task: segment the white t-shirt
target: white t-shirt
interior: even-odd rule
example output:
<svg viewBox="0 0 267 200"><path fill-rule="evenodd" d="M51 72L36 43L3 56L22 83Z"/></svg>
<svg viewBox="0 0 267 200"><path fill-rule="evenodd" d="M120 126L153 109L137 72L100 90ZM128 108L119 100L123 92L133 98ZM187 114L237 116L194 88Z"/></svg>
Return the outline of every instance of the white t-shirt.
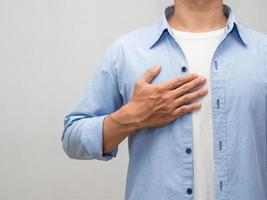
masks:
<svg viewBox="0 0 267 200"><path fill-rule="evenodd" d="M225 28L207 32L185 32L171 28L174 34L178 43L185 54L188 64L189 73L195 72L205 76L207 81L203 86L204 87L208 88L208 94L195 101L201 102L202 107L198 110L192 112L193 132L193 151L194 179L194 200L215 200L214 166L213 149L212 117L211 97L210 78L210 72L212 57L219 43L220 38L223 34Z"/></svg>

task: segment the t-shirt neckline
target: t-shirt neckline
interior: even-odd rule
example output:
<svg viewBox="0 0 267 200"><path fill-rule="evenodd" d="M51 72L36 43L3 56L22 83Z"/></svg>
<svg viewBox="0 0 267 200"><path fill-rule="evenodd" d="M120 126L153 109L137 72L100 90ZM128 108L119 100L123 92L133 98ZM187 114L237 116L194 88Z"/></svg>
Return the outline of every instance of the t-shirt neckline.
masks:
<svg viewBox="0 0 267 200"><path fill-rule="evenodd" d="M174 35L179 38L180 36L180 38L189 39L201 39L206 38L215 37L223 35L225 28L225 27L222 28L210 31L204 32L191 32L183 31L172 28L171 28L173 32Z"/></svg>

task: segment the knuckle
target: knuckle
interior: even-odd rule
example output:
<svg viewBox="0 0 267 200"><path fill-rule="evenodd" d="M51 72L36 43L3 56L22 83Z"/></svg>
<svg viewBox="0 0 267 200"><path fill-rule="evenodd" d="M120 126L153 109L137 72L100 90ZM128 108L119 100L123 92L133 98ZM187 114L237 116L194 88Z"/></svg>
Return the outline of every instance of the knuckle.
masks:
<svg viewBox="0 0 267 200"><path fill-rule="evenodd" d="M171 120L174 120L172 119L176 118L177 114L175 112L171 112L170 115Z"/></svg>
<svg viewBox="0 0 267 200"><path fill-rule="evenodd" d="M171 81L169 84L170 88L175 88L176 84L176 82L175 81Z"/></svg>
<svg viewBox="0 0 267 200"><path fill-rule="evenodd" d="M160 94L158 95L159 99L159 100L162 104L165 108L168 103L168 99L169 101L168 95L165 93Z"/></svg>
<svg viewBox="0 0 267 200"><path fill-rule="evenodd" d="M163 113L168 112L169 106L169 104L166 99L164 99L161 105L161 108L162 112L165 112Z"/></svg>
<svg viewBox="0 0 267 200"><path fill-rule="evenodd" d="M175 82L179 84L180 84L184 81L184 77L178 77Z"/></svg>
<svg viewBox="0 0 267 200"><path fill-rule="evenodd" d="M186 75L182 76L181 76L176 79L176 83L181 84L185 84L183 83L187 82L188 77L187 79Z"/></svg>
<svg viewBox="0 0 267 200"><path fill-rule="evenodd" d="M172 85L173 87L177 85L180 85L178 86L182 85L183 82L180 77L179 79L172 83Z"/></svg>
<svg viewBox="0 0 267 200"><path fill-rule="evenodd" d="M172 111L173 110L173 106L170 104L169 103L166 107L166 110L168 113Z"/></svg>
<svg viewBox="0 0 267 200"><path fill-rule="evenodd" d="M193 92L191 96L192 99L194 99L200 96L201 92L200 94L197 90L197 92Z"/></svg>
<svg viewBox="0 0 267 200"><path fill-rule="evenodd" d="M178 107L181 105L182 101L179 97L178 99L175 100L175 104L177 108Z"/></svg>
<svg viewBox="0 0 267 200"><path fill-rule="evenodd" d="M165 100L169 100L171 97L170 93L166 92L165 92L163 96L163 97Z"/></svg>
<svg viewBox="0 0 267 200"><path fill-rule="evenodd" d="M187 84L183 86L182 89L184 91L190 90L189 89L189 85Z"/></svg>
<svg viewBox="0 0 267 200"><path fill-rule="evenodd" d="M188 79L188 75L182 75L184 76L180 76L178 79L179 81L183 82L187 80Z"/></svg>
<svg viewBox="0 0 267 200"><path fill-rule="evenodd" d="M159 93L161 93L163 89L161 85L156 85L158 86L155 86L154 90Z"/></svg>
<svg viewBox="0 0 267 200"><path fill-rule="evenodd" d="M181 106L179 110L180 110L181 113L185 113L187 109L186 108L185 106Z"/></svg>
<svg viewBox="0 0 267 200"><path fill-rule="evenodd" d="M182 98L183 101L186 102L190 100L190 99L189 95L184 95Z"/></svg>

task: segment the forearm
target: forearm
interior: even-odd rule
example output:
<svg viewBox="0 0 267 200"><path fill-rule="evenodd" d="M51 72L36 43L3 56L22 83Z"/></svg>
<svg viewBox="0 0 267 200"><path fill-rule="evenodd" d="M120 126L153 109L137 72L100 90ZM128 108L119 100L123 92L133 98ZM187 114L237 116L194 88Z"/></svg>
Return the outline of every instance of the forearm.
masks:
<svg viewBox="0 0 267 200"><path fill-rule="evenodd" d="M132 133L136 131L138 126L137 125L131 111L130 105L126 104L116 111L111 114L111 118L110 116L105 117L104 121L103 130L103 153L108 153L110 152L116 147L128 136Z"/></svg>

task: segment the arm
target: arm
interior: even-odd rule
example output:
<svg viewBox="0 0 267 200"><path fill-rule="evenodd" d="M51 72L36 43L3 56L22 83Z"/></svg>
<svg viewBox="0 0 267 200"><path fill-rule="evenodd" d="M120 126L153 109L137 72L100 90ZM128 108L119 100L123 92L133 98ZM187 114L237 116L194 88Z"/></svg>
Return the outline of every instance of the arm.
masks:
<svg viewBox="0 0 267 200"><path fill-rule="evenodd" d="M130 114L130 104L126 104L118 110L109 115L104 119L103 140L103 152L108 154L108 152L112 151L112 149L120 144L125 138L138 129L136 123L132 123L129 119L133 119L131 115Z"/></svg>

